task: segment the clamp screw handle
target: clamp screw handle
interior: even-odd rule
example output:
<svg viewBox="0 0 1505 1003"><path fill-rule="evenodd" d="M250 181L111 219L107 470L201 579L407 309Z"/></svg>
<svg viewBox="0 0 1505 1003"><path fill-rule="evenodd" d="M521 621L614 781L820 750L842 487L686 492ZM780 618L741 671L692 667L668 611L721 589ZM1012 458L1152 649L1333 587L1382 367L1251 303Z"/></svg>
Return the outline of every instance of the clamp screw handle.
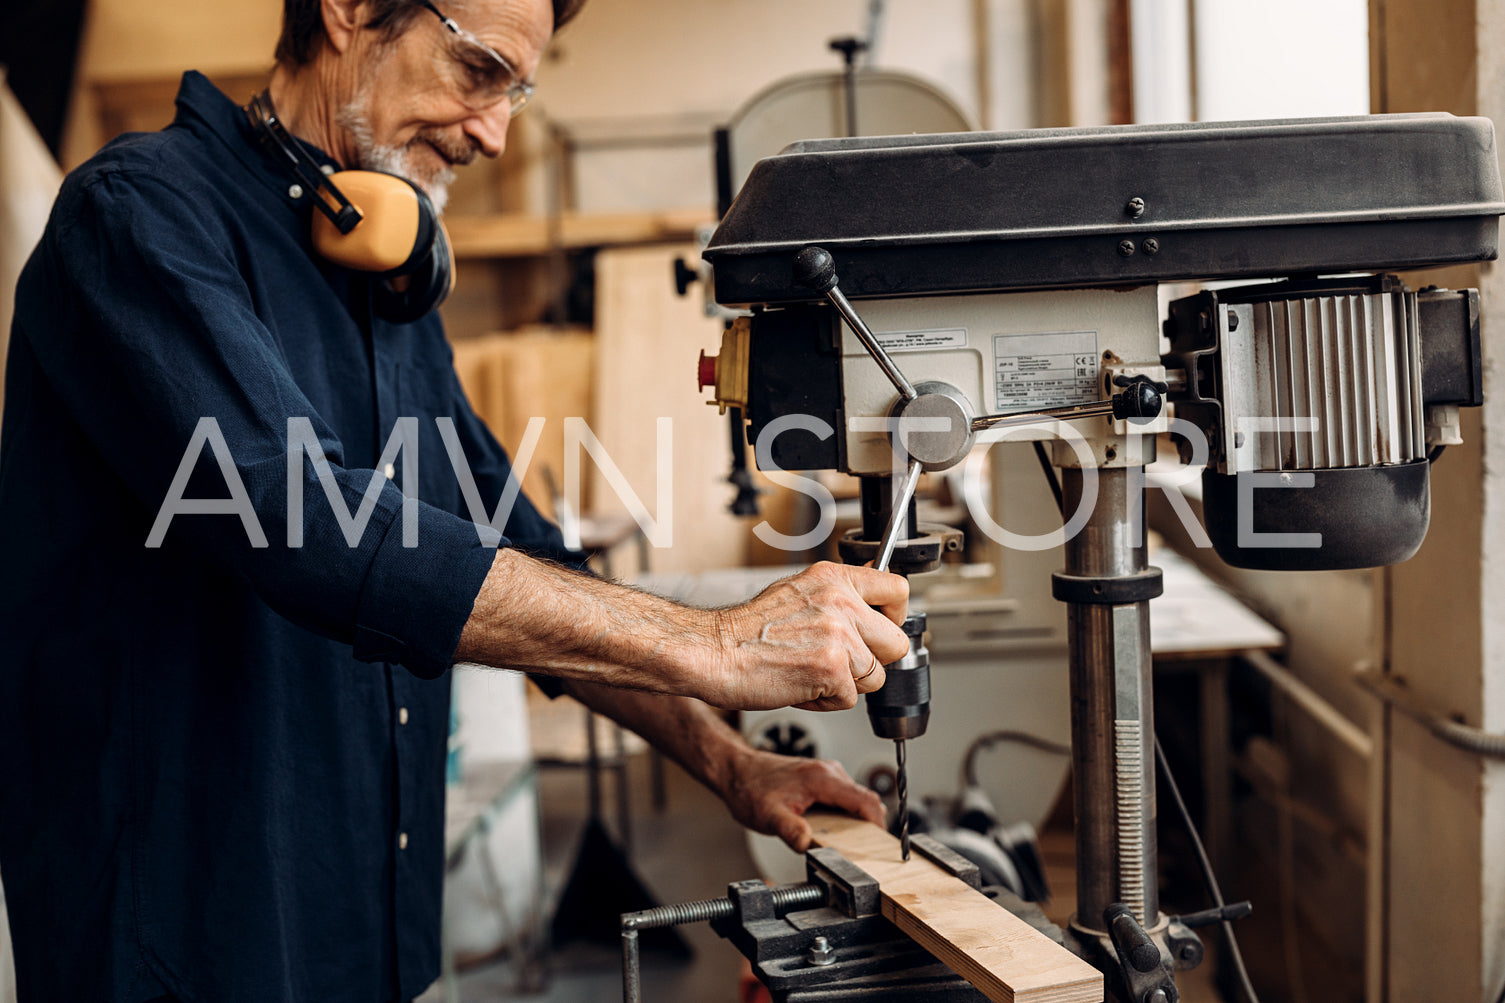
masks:
<svg viewBox="0 0 1505 1003"><path fill-rule="evenodd" d="M1161 965L1161 955L1158 947L1145 931L1128 907L1120 902L1105 908L1104 920L1115 947L1136 971L1147 974L1156 970Z"/></svg>

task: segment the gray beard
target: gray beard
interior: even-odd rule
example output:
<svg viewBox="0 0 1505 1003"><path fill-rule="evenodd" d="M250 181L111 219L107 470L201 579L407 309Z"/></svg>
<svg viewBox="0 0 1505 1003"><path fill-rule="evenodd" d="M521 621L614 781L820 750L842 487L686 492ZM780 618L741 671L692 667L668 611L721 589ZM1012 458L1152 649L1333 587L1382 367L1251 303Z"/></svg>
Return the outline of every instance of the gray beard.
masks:
<svg viewBox="0 0 1505 1003"><path fill-rule="evenodd" d="M354 141L358 168L394 174L419 186L428 196L436 212L442 214L448 202L448 188L455 175L452 168L446 167L428 177L423 177L411 163L412 148L378 144L374 141L366 110L367 94L362 93L338 111L335 122L349 131Z"/></svg>

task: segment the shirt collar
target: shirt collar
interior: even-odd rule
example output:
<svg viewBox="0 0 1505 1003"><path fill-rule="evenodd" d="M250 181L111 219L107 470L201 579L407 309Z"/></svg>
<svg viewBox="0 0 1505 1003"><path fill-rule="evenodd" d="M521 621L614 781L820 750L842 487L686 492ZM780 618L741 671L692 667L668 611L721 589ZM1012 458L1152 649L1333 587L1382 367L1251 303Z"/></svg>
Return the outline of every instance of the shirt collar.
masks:
<svg viewBox="0 0 1505 1003"><path fill-rule="evenodd" d="M202 123L243 166L283 202L300 208L311 204L313 193L304 191L295 178L264 147L247 117L244 107L238 105L215 86L207 77L196 71L187 71L183 75L176 101L177 113L174 124ZM316 146L303 141L302 146L326 172L341 170L339 163Z"/></svg>

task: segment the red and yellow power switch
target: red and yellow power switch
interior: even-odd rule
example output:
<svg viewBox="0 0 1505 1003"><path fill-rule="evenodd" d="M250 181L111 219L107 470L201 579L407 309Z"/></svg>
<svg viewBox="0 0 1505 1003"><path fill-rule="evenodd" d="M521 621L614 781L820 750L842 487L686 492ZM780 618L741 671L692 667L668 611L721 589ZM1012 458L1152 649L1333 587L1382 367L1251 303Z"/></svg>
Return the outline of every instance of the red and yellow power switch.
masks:
<svg viewBox="0 0 1505 1003"><path fill-rule="evenodd" d="M748 390L750 366L750 318L738 317L723 333L719 356L709 356L701 350L698 367L698 381L700 390L711 386L714 390L714 398L706 403L717 405L723 414L728 407L738 407L745 412L748 406Z"/></svg>

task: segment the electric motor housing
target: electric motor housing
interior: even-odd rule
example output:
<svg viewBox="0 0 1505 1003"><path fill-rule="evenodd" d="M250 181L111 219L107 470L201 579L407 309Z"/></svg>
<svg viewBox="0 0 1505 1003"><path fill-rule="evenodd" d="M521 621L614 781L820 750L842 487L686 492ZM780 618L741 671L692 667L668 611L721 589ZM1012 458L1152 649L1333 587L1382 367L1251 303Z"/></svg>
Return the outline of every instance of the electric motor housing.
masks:
<svg viewBox="0 0 1505 1003"><path fill-rule="evenodd" d="M1172 348L1166 364L1185 370L1185 387L1172 395L1178 416L1194 423L1208 439L1202 499L1208 534L1221 557L1237 567L1274 570L1326 570L1383 566L1407 560L1420 547L1429 523L1429 450L1456 440L1458 407L1482 404L1477 292L1409 289L1391 275L1352 279L1289 281L1201 293L1172 303L1165 330Z"/></svg>

